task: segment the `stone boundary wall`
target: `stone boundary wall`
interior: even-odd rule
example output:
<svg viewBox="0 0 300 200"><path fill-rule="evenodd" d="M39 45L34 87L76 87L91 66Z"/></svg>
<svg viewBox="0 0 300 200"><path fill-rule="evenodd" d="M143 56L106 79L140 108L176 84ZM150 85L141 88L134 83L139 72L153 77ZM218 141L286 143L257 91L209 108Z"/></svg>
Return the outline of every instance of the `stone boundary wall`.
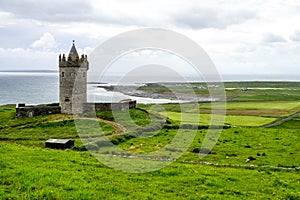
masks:
<svg viewBox="0 0 300 200"><path fill-rule="evenodd" d="M25 106L25 104L21 105L23 106L18 106L18 104L17 103L16 110L16 118L27 117L31 117L44 115L55 114L60 114L61 112L61 107L59 106Z"/></svg>
<svg viewBox="0 0 300 200"><path fill-rule="evenodd" d="M127 101L115 103L86 103L84 106L84 112L88 112L103 111L107 111L126 110L136 108L136 101L130 100L132 101Z"/></svg>
<svg viewBox="0 0 300 200"><path fill-rule="evenodd" d="M31 117L44 115L55 114L61 114L61 106L55 105L46 106L48 105L29 106L25 106L25 104L17 104L16 107L16 118L27 117ZM116 103L85 103L84 106L84 112L106 111L119 110L126 110L136 108L136 101L132 100L128 100L130 101L123 101Z"/></svg>

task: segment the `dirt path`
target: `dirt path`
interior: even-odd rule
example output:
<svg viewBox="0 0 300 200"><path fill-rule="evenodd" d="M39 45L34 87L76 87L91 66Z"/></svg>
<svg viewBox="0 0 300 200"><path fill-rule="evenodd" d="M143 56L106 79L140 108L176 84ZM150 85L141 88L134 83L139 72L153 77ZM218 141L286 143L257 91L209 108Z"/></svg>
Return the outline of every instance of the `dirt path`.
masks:
<svg viewBox="0 0 300 200"><path fill-rule="evenodd" d="M97 120L98 122L102 122L111 125L115 129L114 133L108 136L113 136L121 134L125 132L126 130L126 128L120 124L115 122L106 120L99 118L81 118L82 119ZM58 122L67 120L72 120L77 117L78 118L80 118L81 117L76 116L68 115L64 116L59 116L55 117L52 119L45 121L40 122L36 122L25 124L21 124L14 127L25 127L29 125L41 123L43 123Z"/></svg>
<svg viewBox="0 0 300 200"><path fill-rule="evenodd" d="M125 132L126 128L120 124L115 122L106 120L99 118L97 118L97 121L105 123L110 125L114 127L115 128L115 132L111 135L109 136L113 136L121 134Z"/></svg>
<svg viewBox="0 0 300 200"><path fill-rule="evenodd" d="M300 113L300 112L297 112L293 114L286 117L282 118L279 120L277 120L271 123L261 126L261 128L268 128L276 126L290 120L295 117L297 117Z"/></svg>

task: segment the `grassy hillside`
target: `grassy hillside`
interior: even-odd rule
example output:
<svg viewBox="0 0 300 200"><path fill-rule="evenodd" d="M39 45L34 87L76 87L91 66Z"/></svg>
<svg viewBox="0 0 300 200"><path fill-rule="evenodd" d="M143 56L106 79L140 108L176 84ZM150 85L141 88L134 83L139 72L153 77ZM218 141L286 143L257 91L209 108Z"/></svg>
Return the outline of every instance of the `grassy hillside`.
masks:
<svg viewBox="0 0 300 200"><path fill-rule="evenodd" d="M276 199L299 199L299 172L281 170L237 168L227 167L218 167L192 164L188 164L177 162L161 170L144 174L134 174L121 172L107 167L100 163L87 152L67 151L60 151L41 148L31 147L7 143L1 143L1 151L0 198L5 199L15 198L26 199L126 199L180 199L184 198L191 199L222 199L226 198L235 199L265 199L269 198Z"/></svg>
<svg viewBox="0 0 300 200"><path fill-rule="evenodd" d="M69 115L53 115L16 119L14 106L0 106L0 199L300 199L300 139L299 135L300 121L300 115L277 124L270 128L259 128L263 125L282 120L300 111L300 84L295 82L243 82L239 83L225 83L226 91L228 99L225 120L226 126L213 149L203 158L198 157L200 152L206 149L200 149L207 135L208 124L219 125L211 121L211 107L217 113L223 111L221 102L193 104L192 102L181 107L179 104L164 104L159 106L147 105L139 105L139 109L117 112L97 112L98 119L89 119L88 113L80 122L86 123L84 134L76 128L74 119ZM134 163L141 161L148 163L164 162L169 166L153 172L143 173L127 173L108 167L96 159L90 152L86 150L85 146L94 149L93 153L104 152L107 157L113 160L119 158ZM178 133L180 127L180 133L191 136L196 133L189 147L177 161L173 162L167 154L160 161L140 160L139 156L158 151L170 144ZM75 141L75 148L67 150L54 150L45 148L45 141L50 138L67 138ZM170 89L153 84L139 88L152 93L170 94ZM204 83L190 83L198 96L208 96L208 91ZM105 136L122 150L121 154L115 151L101 139ZM176 84L176 91L186 92L186 85ZM176 153L176 149L170 148L166 152ZM95 124L99 125L101 132L93 126Z"/></svg>
<svg viewBox="0 0 300 200"><path fill-rule="evenodd" d="M174 163L166 160L170 165L158 171L138 174L121 172L104 165L82 148L82 143L77 133L73 119L68 115L53 115L29 118L14 119L15 109L11 106L0 106L0 151L1 155L0 164L0 199L7 199L134 199L229 199L300 199L300 175L296 167L300 166L300 139L297 127L297 118L273 128L265 129L256 127L269 121L257 123L260 118L272 120L295 111L299 105L295 102L275 102L257 105L245 102L228 104L228 110L238 110L234 115L228 114L228 123L250 127L224 129L214 149L204 159L200 159L198 153L207 131L206 129L199 129L188 151ZM151 105L141 105L144 109L149 110L150 114L140 109L131 110L129 114L133 122L128 122L128 115L126 111L118 113L117 121L110 112L100 112L96 114L101 119L116 121L127 129L122 135L115 135L116 128L104 122L98 122L104 134L118 146L134 156L157 150L170 143L177 132L178 124L176 117L181 112L176 104L165 105L167 116L172 119L163 119L161 114L150 110ZM44 141L50 138L69 138L75 140L76 149L70 150L55 150L44 148ZM257 115L247 116L242 112L256 110L276 109L288 111L282 114L261 116ZM194 130L195 126L186 126L183 130L187 135ZM185 110L192 120L194 106L190 105L191 110ZM201 104L200 109L209 110L209 104ZM247 125L241 123L240 116L247 118ZM160 131L163 120L168 120L164 126ZM91 128L90 135L97 133ZM252 116L256 120L248 121ZM209 111L205 115L209 119ZM126 135L134 135L134 137L126 137ZM190 120L184 123L189 124Z"/></svg>

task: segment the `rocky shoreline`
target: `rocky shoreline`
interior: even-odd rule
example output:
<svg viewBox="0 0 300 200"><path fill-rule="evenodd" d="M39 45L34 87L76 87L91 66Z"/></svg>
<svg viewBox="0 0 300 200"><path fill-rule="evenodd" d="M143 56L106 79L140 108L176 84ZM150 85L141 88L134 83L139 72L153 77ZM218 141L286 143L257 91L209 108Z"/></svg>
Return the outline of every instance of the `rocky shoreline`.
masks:
<svg viewBox="0 0 300 200"><path fill-rule="evenodd" d="M203 102L210 101L215 101L219 99L213 99L209 97L201 97L193 95L185 94L176 94L176 95L170 92L171 93L158 93L149 91L139 90L139 86L133 86L129 85L125 86L103 85L98 85L94 87L106 89L104 90L108 91L112 91L119 92L126 95L130 96L146 98L157 99L162 99L177 100L189 102L199 102L199 101Z"/></svg>

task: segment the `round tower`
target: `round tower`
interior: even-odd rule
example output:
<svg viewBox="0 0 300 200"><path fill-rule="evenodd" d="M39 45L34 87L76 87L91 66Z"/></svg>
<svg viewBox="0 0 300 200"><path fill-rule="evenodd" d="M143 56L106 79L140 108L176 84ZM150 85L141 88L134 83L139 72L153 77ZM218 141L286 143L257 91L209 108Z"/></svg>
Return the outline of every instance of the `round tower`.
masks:
<svg viewBox="0 0 300 200"><path fill-rule="evenodd" d="M84 105L87 100L87 71L89 67L89 64L87 59L87 55L83 55L79 56L75 46L74 41L73 42L71 49L68 56L66 58L65 54L59 56L59 87L60 91L59 98L62 113L71 114L78 114L83 113Z"/></svg>

